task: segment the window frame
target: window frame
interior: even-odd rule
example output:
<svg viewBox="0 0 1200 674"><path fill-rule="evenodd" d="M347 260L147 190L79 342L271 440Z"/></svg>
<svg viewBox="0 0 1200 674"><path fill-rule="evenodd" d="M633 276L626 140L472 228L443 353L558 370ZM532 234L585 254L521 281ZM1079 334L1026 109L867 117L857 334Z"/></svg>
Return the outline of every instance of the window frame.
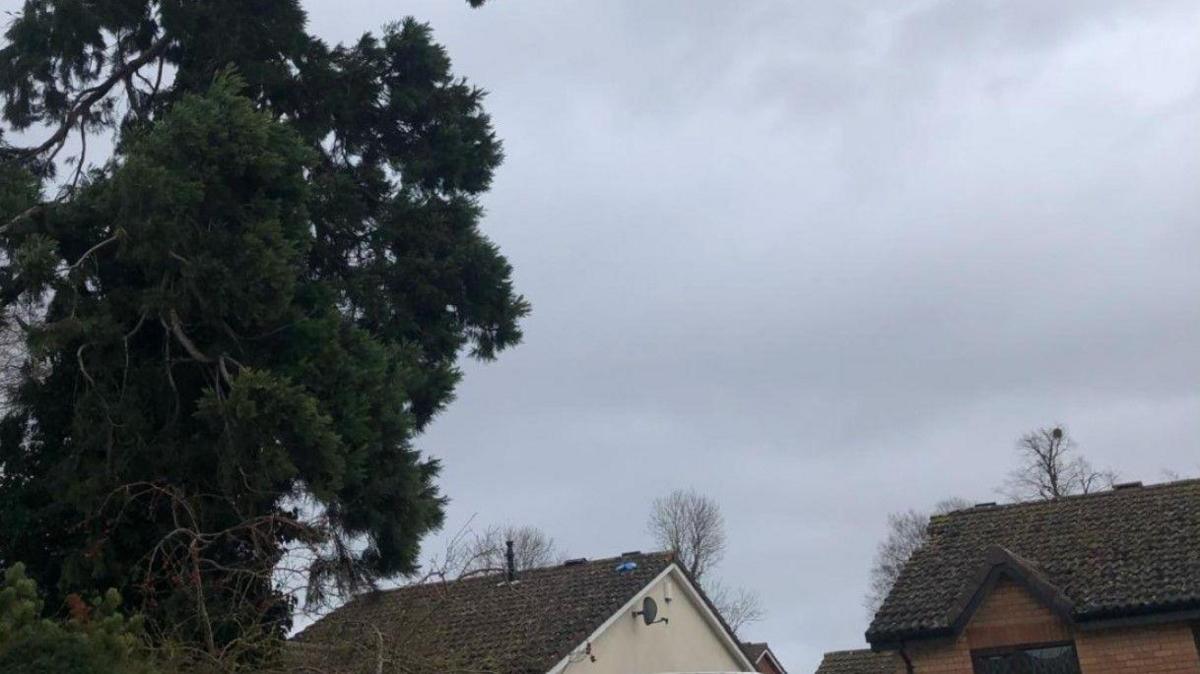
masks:
<svg viewBox="0 0 1200 674"><path fill-rule="evenodd" d="M1060 641L1024 643L985 648L971 651L972 671L976 674L984 674L980 661L983 658L1025 651L1049 648L1070 647L1075 659L1077 671L1083 672L1079 662L1077 649L1073 640Z"/></svg>

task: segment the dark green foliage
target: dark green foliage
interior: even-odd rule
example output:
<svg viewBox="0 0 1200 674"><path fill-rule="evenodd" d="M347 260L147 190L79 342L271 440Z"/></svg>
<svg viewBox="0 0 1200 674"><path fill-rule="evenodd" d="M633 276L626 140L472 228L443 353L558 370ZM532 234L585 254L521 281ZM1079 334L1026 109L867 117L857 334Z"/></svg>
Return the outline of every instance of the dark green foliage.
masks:
<svg viewBox="0 0 1200 674"><path fill-rule="evenodd" d="M52 204L39 201L61 133L34 148L4 148L0 169L0 297L6 329L22 328L28 356L0 426L0 564L22 561L53 598L112 586L146 612L156 637L197 642L208 652L249 634L281 634L293 604L273 583L270 572L290 545L314 551L310 590L315 597L331 583L343 588L413 571L421 537L441 524L443 500L434 482L439 464L420 456L412 441L452 398L462 351L487 360L521 339L518 323L529 307L513 289L509 264L479 231L479 195L502 157L478 90L451 76L449 59L424 25L408 20L348 46L329 47L305 33L303 12L295 1L28 0L0 50L0 86L7 126L120 131L117 155ZM175 74L171 86L156 86L160 66Z"/></svg>
<svg viewBox="0 0 1200 674"><path fill-rule="evenodd" d="M119 611L120 596L114 589L88 603L75 595L69 596L69 616L64 620L43 619L43 602L38 596L36 582L26 576L23 565L17 564L6 570L0 590L0 671L10 674L152 674L157 670L150 664L150 656L143 639L140 617L128 621Z"/></svg>

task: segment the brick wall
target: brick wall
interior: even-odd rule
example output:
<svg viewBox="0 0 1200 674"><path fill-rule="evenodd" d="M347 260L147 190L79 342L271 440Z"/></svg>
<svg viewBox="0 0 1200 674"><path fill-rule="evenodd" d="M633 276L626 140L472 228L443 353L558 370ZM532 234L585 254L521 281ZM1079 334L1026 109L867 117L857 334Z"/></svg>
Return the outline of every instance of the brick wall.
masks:
<svg viewBox="0 0 1200 674"><path fill-rule="evenodd" d="M1082 671L1088 674L1195 674L1200 672L1200 658L1191 628L1186 624L1174 623L1155 626L1081 632L1076 636L1076 645Z"/></svg>
<svg viewBox="0 0 1200 674"><path fill-rule="evenodd" d="M1074 641L1083 674L1200 674L1200 658L1191 625L1175 623L1154 626L1082 631L1074 630L1018 584L1002 579L980 606L958 638L910 644L908 649L916 674L973 674L972 650L1051 642ZM904 666L900 664L896 674L904 674Z"/></svg>

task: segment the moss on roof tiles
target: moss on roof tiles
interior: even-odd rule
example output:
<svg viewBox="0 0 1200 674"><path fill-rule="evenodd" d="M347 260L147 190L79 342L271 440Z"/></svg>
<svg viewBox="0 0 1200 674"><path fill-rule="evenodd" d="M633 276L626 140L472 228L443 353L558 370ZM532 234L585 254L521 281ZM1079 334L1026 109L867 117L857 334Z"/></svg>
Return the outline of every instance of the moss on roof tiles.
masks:
<svg viewBox="0 0 1200 674"><path fill-rule="evenodd" d="M545 672L579 644L672 563L670 553L650 553L522 571L515 583L506 583L502 574L490 574L452 581L421 584L361 595L302 631L289 644L287 655L290 667L309 667L330 674L373 673L382 658L385 671L456 671L516 673ZM617 572L616 566L629 560L638 564L631 572Z"/></svg>
<svg viewBox="0 0 1200 674"><path fill-rule="evenodd" d="M1074 620L1083 621L1200 608L1200 480L1185 480L1165 484L1114 490L1050 501L964 509L930 519L928 544L913 555L877 613L866 635L869 641L877 644L944 633L950 626L950 610L979 567L989 546L1001 546L1032 562L1072 603Z"/></svg>
<svg viewBox="0 0 1200 674"><path fill-rule="evenodd" d="M870 650L857 650L835 651L825 654L815 674L895 674L899 660L892 652L874 652Z"/></svg>

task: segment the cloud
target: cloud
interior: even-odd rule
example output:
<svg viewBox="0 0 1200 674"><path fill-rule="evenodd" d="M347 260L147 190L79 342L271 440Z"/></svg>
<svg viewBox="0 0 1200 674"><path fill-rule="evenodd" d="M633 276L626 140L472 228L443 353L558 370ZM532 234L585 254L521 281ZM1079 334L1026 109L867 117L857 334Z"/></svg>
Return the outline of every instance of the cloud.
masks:
<svg viewBox="0 0 1200 674"><path fill-rule="evenodd" d="M430 21L463 75L491 91L488 102L508 156L486 201L486 228L515 265L518 284L534 303L525 343L490 365L468 364L460 396L421 443L446 464L442 485L451 499L446 536L468 521L530 523L546 529L574 555L598 556L649 545L642 525L653 495L692 485L723 502L733 547L720 572L729 583L750 585L765 597L769 616L746 635L771 641L792 671L813 670L822 651L862 645L867 569L889 511L928 506L947 496L994 501L1019 433L1040 424L1067 421L1092 462L1152 482L1166 467L1188 475L1199 471L1200 283L1197 179L1200 175L1200 45L1193 34L1200 10L1191 2L1077 1L747 2L500 0L473 12L463 3L428 0L404 4L343 0L309 3L313 28L329 40L345 40L407 12Z"/></svg>

